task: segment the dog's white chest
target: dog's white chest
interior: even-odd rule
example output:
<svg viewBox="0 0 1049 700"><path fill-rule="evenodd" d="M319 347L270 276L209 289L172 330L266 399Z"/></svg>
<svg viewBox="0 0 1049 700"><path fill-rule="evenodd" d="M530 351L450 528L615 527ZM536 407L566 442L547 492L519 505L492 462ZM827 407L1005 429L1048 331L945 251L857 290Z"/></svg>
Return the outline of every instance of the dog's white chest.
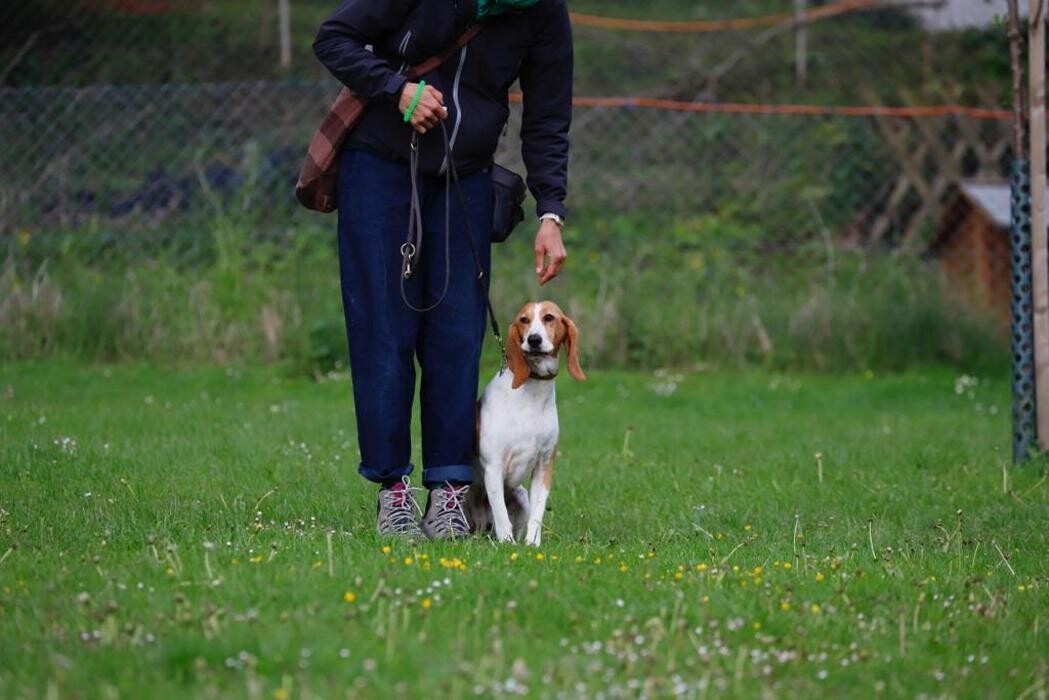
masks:
<svg viewBox="0 0 1049 700"><path fill-rule="evenodd" d="M517 389L511 389L509 373L504 371L491 381L483 394L481 407L479 445L482 461L489 468L501 468L506 488L511 489L521 485L535 472L536 468L549 462L557 445L559 429L554 386L553 381L529 381Z"/></svg>

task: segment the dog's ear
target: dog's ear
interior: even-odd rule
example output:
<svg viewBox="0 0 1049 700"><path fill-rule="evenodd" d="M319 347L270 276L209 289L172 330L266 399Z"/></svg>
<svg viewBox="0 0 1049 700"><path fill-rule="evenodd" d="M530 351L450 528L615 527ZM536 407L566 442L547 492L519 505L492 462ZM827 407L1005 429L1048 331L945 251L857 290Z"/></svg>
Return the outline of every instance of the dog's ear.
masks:
<svg viewBox="0 0 1049 700"><path fill-rule="evenodd" d="M580 365L578 355L579 344L578 337L578 329L574 322L567 316L563 316L562 319L566 329L566 334L564 342L568 355L568 369L571 376L579 381L586 381L586 377Z"/></svg>
<svg viewBox="0 0 1049 700"><path fill-rule="evenodd" d="M512 388L517 389L529 378L531 371L521 348L523 340L520 329L519 324L515 322L509 328L506 351L506 358L507 366L513 375Z"/></svg>

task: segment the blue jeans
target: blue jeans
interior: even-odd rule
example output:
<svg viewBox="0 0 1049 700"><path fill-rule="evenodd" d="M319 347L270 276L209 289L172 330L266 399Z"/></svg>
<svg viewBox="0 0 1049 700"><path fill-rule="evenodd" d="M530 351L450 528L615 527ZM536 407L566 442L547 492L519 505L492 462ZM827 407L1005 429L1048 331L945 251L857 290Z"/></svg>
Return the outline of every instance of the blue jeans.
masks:
<svg viewBox="0 0 1049 700"><path fill-rule="evenodd" d="M430 487L447 481L469 483L473 478L472 468L479 362L485 330L486 304L473 255L464 234L464 214L468 220L488 282L493 196L490 174L486 169L460 179L467 211L463 213L453 187L450 196L449 282L445 298L435 309L422 314L408 308L401 297L401 247L408 233L410 194L409 167L363 150L345 150L340 160L338 234L342 293L349 348L362 476L377 483L391 483L412 472L410 427L415 388L415 359L423 375L420 386L424 484ZM416 307L428 307L439 298L445 282L445 178L419 175L419 186L424 235L414 274L405 283L406 298Z"/></svg>

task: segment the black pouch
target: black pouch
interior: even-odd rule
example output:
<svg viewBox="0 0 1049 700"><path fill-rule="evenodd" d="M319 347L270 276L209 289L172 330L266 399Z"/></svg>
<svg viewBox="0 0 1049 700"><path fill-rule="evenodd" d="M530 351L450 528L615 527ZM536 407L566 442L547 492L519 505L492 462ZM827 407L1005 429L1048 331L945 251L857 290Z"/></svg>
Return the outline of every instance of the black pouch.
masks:
<svg viewBox="0 0 1049 700"><path fill-rule="evenodd" d="M522 206L526 196L526 186L523 178L514 172L497 164L493 164L491 168L491 176L493 184L494 202L494 216L491 240L497 243L505 241L517 225L524 220L524 212Z"/></svg>

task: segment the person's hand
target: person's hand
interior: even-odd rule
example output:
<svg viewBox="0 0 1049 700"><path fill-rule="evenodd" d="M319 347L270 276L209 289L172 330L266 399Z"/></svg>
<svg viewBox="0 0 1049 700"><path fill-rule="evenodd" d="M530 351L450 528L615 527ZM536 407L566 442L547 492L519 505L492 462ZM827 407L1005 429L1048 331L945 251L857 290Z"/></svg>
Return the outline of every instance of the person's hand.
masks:
<svg viewBox="0 0 1049 700"><path fill-rule="evenodd" d="M539 284L543 285L560 274L567 255L562 239L562 232L557 223L549 219L543 219L535 240L535 269Z"/></svg>
<svg viewBox="0 0 1049 700"><path fill-rule="evenodd" d="M437 126L440 121L447 119L448 111L444 106L442 93L431 86L427 85L423 89L422 93L409 122L418 133L424 134L429 130ZM399 102L399 108L402 115L408 111L418 89L418 83L406 82L402 91Z"/></svg>

